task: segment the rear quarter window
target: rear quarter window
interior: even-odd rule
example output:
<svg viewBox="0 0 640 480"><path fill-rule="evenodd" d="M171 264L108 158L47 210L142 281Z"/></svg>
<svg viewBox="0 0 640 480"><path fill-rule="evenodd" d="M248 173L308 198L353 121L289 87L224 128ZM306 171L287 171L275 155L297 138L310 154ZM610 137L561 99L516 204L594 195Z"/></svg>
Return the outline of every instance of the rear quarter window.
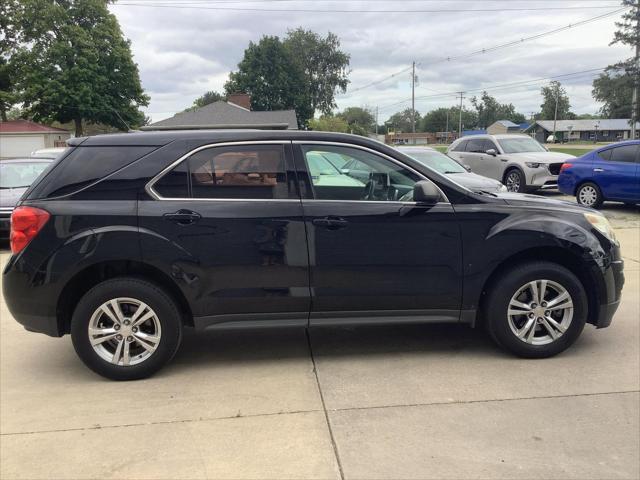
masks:
<svg viewBox="0 0 640 480"><path fill-rule="evenodd" d="M31 199L56 197L73 193L100 180L144 156L158 147L152 146L117 146L85 147L79 146L58 162L48 173L28 194L27 198Z"/></svg>

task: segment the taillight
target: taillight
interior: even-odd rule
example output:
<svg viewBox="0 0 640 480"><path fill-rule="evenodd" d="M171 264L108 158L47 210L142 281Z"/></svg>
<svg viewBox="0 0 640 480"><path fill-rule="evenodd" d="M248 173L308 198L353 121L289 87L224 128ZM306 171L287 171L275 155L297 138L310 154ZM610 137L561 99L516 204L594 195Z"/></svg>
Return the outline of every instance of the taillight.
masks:
<svg viewBox="0 0 640 480"><path fill-rule="evenodd" d="M560 172L562 172L567 169L573 166L573 164L569 163L563 163L560 169Z"/></svg>
<svg viewBox="0 0 640 480"><path fill-rule="evenodd" d="M11 217L11 223L10 244L12 253L15 254L24 249L28 244L38 233L49 219L50 214L42 209L26 206L20 206L13 210Z"/></svg>

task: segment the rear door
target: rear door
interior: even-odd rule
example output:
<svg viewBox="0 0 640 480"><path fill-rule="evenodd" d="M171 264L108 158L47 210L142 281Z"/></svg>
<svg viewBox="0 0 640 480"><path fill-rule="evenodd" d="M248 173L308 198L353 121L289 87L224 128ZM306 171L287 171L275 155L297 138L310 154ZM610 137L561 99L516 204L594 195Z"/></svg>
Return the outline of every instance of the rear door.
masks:
<svg viewBox="0 0 640 480"><path fill-rule="evenodd" d="M342 323L350 322L365 323L403 318L423 321L430 318L445 321L458 321L462 283L462 265L460 232L452 206L445 199L434 205L418 205L411 199L414 182L424 178L390 158L367 148L348 144L294 142L296 165L302 186L303 205L308 238L312 292L311 324ZM357 172L368 171L368 177L357 183L340 182L326 183L321 177L310 174L308 165L317 156L327 152L340 154L362 164Z"/></svg>
<svg viewBox="0 0 640 480"><path fill-rule="evenodd" d="M206 146L195 149L146 188L153 198L139 201L139 212L144 261L165 271L179 283L191 305L197 326L206 327L220 323L243 324L269 321L288 324L307 324L310 302L307 249L301 202L298 194L290 142L247 142Z"/></svg>
<svg viewBox="0 0 640 480"><path fill-rule="evenodd" d="M638 164L638 158L640 147L637 143L628 145L622 145L605 150L594 155L595 160L593 164L593 176L606 199L626 201L636 201L640 196L640 183L637 176Z"/></svg>

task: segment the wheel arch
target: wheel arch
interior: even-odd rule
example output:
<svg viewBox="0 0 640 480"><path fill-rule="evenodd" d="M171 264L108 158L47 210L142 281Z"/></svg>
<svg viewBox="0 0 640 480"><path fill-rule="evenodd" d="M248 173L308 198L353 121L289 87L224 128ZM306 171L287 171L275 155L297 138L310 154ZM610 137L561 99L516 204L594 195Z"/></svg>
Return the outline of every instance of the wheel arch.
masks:
<svg viewBox="0 0 640 480"><path fill-rule="evenodd" d="M501 180L503 184L505 184L507 175L513 170L518 170L521 174L524 180L526 186L527 184L527 178L526 174L523 169L519 164L511 162L509 162L505 167L502 174L502 178Z"/></svg>
<svg viewBox="0 0 640 480"><path fill-rule="evenodd" d="M177 304L183 318L183 324L193 326L193 318L190 306L186 298L174 281L162 271L148 264L142 262L129 260L106 260L86 267L78 272L66 283L59 296L56 311L59 331L63 334L70 332L71 318L78 302L91 288L105 280L120 277L129 277L140 278L155 284L165 290Z"/></svg>
<svg viewBox="0 0 640 480"><path fill-rule="evenodd" d="M558 264L566 268L576 276L584 287L588 300L588 310L587 323L595 324L597 319L599 298L599 289L594 277L590 272L583 259L573 251L560 247L546 246L544 247L536 247L515 253L501 261L492 271L485 280L481 290L478 305L478 322L483 323L482 313L484 310L488 292L498 281L505 272L533 261L546 261Z"/></svg>

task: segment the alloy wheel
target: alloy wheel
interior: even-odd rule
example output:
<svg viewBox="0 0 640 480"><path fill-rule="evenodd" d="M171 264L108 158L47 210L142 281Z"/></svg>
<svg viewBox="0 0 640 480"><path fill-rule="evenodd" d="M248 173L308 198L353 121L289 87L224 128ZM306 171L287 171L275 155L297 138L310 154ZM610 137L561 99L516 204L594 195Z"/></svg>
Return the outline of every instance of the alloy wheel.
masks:
<svg viewBox="0 0 640 480"><path fill-rule="evenodd" d="M598 193L594 187L590 185L584 185L578 193L578 200L582 205L590 207L596 204L598 199Z"/></svg>
<svg viewBox="0 0 640 480"><path fill-rule="evenodd" d="M521 184L520 174L516 171L512 171L507 175L506 182L506 187L509 192L519 192Z"/></svg>
<svg viewBox="0 0 640 480"><path fill-rule="evenodd" d="M557 340L567 331L572 321L574 312L573 301L568 291L560 284L551 280L539 279L528 283L519 288L512 297L509 303L507 315L509 326L514 335L523 342L534 345L547 345Z"/></svg>
<svg viewBox="0 0 640 480"><path fill-rule="evenodd" d="M159 319L153 309L143 302L132 298L120 297L109 300L98 307L91 316L88 328L89 341L95 352L104 360L115 365L124 366L130 366L142 363L146 360L156 351L161 339L161 327Z"/></svg>

